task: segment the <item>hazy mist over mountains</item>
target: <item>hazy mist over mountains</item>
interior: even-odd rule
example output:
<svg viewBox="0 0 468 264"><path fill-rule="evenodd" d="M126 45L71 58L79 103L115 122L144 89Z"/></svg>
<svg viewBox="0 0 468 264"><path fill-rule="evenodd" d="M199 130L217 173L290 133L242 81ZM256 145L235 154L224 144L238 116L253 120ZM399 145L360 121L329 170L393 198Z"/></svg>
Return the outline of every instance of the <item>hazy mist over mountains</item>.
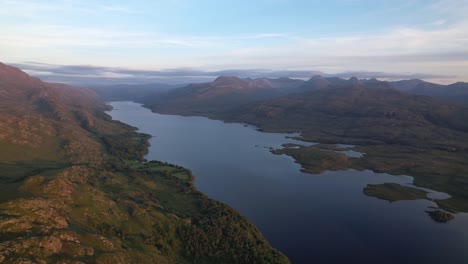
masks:
<svg viewBox="0 0 468 264"><path fill-rule="evenodd" d="M356 77L360 79L369 79L374 78L391 81L409 79L417 79L432 80L439 83L449 83L456 79L455 75L409 73L407 74L398 74L381 72L361 71L351 71L331 74L320 71L294 70L240 69L212 71L205 71L186 68L161 70L141 70L125 68L104 67L85 65L57 65L38 63L17 63L13 65L27 72L31 75L52 82L61 82L81 86L87 86L125 84L139 84L162 83L173 85L178 85L192 83L199 83L211 81L220 76L237 76L243 78L277 78L286 77L298 79L307 80L316 75L320 75L326 77L335 77L346 78Z"/></svg>

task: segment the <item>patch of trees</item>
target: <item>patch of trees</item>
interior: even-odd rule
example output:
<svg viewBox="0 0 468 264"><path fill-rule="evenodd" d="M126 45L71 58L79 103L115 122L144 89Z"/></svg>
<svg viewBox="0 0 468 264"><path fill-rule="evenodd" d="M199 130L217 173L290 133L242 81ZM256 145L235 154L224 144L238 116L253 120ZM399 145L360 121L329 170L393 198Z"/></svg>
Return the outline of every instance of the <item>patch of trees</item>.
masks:
<svg viewBox="0 0 468 264"><path fill-rule="evenodd" d="M101 138L107 150L110 155L123 160L137 160L142 161L144 160L144 156L148 151L149 144L148 140L150 137L149 135L140 133L131 132L115 135L106 135Z"/></svg>
<svg viewBox="0 0 468 264"><path fill-rule="evenodd" d="M195 263L289 263L288 259L280 253L273 250L257 229L243 217L239 215L236 211L218 202L208 199L200 199L200 208L201 214L197 215L192 218L192 224L184 226L179 232L185 245L185 251L189 258L193 259Z"/></svg>

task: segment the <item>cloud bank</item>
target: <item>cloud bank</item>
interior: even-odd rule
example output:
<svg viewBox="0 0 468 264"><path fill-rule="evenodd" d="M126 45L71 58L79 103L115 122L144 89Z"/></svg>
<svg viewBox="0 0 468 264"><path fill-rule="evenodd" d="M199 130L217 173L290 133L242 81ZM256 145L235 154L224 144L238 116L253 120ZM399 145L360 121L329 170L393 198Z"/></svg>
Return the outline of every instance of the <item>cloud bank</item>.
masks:
<svg viewBox="0 0 468 264"><path fill-rule="evenodd" d="M269 20L269 13L246 12L256 8L247 1L240 0L222 12L201 9L192 1L147 1L143 4L124 1L92 1L58 0L43 1L33 0L4 0L0 9L0 39L1 61L19 63L26 61L50 62L59 66L28 65L30 71L34 74L66 81L97 78L130 82L145 79L155 81L177 76L181 79L216 75L224 69L274 69L270 70L251 70L232 75L259 76L268 72L274 76L286 74L306 79L309 68L331 73L356 72L371 72L383 78L418 77L438 82L468 81L468 2L464 0L415 0L410 1L394 0L395 4L381 8L384 4L377 1L343 1L334 6L332 0L329 4L335 8L322 16L311 9L301 17L301 13L286 1L260 1L257 5L262 9L282 4L278 19ZM353 13L348 18L346 12L355 5L366 6L365 12ZM333 21L335 26L321 32L322 23ZM177 70L134 70L119 68L115 66L145 69L164 69L171 68ZM309 4L317 9L324 4L312 4L319 1L301 1L303 5ZM103 65L108 67L68 66L64 64L83 65ZM236 6L241 6L239 14L226 12L234 10ZM264 20L272 22L261 27L255 27ZM248 25L241 24L243 20L253 21ZM349 30L348 25L355 25L355 31ZM226 20L228 16L235 17L233 21ZM362 16L365 23L358 23ZM321 18L315 22L314 15ZM210 18L221 23L212 22Z"/></svg>
<svg viewBox="0 0 468 264"><path fill-rule="evenodd" d="M180 84L206 82L211 81L219 76L236 76L244 78L259 78L263 77L276 78L287 77L301 79L309 79L315 75L332 76L343 78L357 77L363 79L377 78L384 80L419 79L429 80L438 79L452 80L457 76L446 75L391 73L363 71L352 71L330 74L319 71L295 70L244 69L232 69L211 71L207 71L184 68L160 70L145 70L85 65L58 65L30 62L25 63L13 63L12 65L21 69L33 76L52 82L61 82L79 86L111 85L114 84L144 84L155 83Z"/></svg>

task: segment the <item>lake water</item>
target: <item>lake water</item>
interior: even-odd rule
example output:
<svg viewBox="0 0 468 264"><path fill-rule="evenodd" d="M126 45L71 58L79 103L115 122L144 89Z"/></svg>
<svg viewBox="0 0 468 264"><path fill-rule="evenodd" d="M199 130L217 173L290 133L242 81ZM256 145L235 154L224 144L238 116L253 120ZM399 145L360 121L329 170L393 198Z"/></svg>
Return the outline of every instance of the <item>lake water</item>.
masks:
<svg viewBox="0 0 468 264"><path fill-rule="evenodd" d="M270 154L270 148L279 148L286 143L305 144L290 138L291 134L264 133L242 124L229 124L201 117L188 117L155 114L135 102L112 102L113 110L108 112L115 119L139 128L139 131L153 135L148 159L165 161L191 169L196 178L195 187L212 198L225 203L239 211L256 225L272 245L287 255L293 263L468 263L468 215L459 213L453 221L444 224L435 222L424 212L435 203L427 200L388 202L364 195L362 190L367 184L390 182L411 185L413 178L406 176L394 176L386 174L351 170L328 172L316 175L302 173L299 166L291 157Z"/></svg>

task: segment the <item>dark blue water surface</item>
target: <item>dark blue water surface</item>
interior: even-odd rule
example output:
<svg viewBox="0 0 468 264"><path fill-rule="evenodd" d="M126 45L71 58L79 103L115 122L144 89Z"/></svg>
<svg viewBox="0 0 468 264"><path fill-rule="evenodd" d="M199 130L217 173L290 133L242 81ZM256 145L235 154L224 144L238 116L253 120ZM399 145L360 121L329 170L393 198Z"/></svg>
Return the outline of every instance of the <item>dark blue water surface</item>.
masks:
<svg viewBox="0 0 468 264"><path fill-rule="evenodd" d="M291 157L270 154L270 148L280 148L283 143L305 143L288 138L292 134L263 133L242 124L229 124L201 117L188 117L155 114L135 102L112 102L113 110L108 112L115 119L139 128L141 132L153 135L148 159L165 161L191 169L196 177L195 186L210 197L223 202L239 211L256 225L272 245L287 255L293 263L468 263L468 215L459 213L454 220L445 224L435 222L424 212L435 203L427 200L388 202L364 195L362 191L367 184L390 182L410 185L413 178L406 176L395 176L367 171L344 170L313 175L300 172L300 167Z"/></svg>

